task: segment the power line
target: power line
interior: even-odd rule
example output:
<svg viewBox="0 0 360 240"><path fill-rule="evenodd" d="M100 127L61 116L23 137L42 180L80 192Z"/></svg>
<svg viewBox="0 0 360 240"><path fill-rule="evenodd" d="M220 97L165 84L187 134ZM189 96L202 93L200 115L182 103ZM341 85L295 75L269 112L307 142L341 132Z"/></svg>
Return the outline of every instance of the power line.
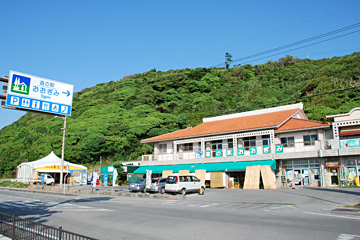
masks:
<svg viewBox="0 0 360 240"><path fill-rule="evenodd" d="M360 31L360 30L356 30L358 31L355 31L345 34L328 39L324 40L314 43L303 46L296 48L285 51L271 55L267 56L257 59L241 63L240 65L241 65L255 61L261 60L267 58L278 55L293 51L304 48L310 46L314 45L328 41L332 40L345 36L352 34L353 34Z"/></svg>
<svg viewBox="0 0 360 240"><path fill-rule="evenodd" d="M162 66L159 68L167 67L172 65L190 60L196 58L212 53L222 50L241 44L248 42L264 37L289 29L295 27L314 21L322 18L327 17L346 10L359 6L360 4L356 4L347 8L336 11L310 20L293 25L285 28L281 29L265 34L259 36L243 41L232 44L225 47L219 48L215 50L211 51L201 54L176 62Z"/></svg>
<svg viewBox="0 0 360 240"><path fill-rule="evenodd" d="M275 48L269 50L254 54L248 56L233 60L232 63L241 61L270 53L278 51L295 46L302 44L319 39L333 35L342 32L355 28L360 27L360 22L355 24L351 25L335 30L319 35L299 41L279 47ZM350 34L345 34L340 36L315 43L316 44L335 39L336 38L345 36ZM315 44L311 44L302 47L289 50L287 51L293 51L302 48L310 46ZM224 65L224 63L219 64L212 66L214 67L219 67ZM285 52L283 52L275 54L271 56L277 55L284 53ZM265 59L263 58L259 58L261 59L251 60L254 61ZM349 33L352 34L359 31L356 31ZM266 56L265 58L270 57L270 56Z"/></svg>

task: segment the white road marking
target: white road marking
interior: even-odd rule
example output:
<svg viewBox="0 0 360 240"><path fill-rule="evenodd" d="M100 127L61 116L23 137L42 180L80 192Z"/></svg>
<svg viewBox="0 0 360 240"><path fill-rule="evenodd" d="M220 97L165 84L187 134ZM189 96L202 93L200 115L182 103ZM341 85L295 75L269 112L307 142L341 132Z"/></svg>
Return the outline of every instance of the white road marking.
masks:
<svg viewBox="0 0 360 240"><path fill-rule="evenodd" d="M6 209L11 208L13 207L8 206L4 206L1 202L0 207L1 208L8 208Z"/></svg>
<svg viewBox="0 0 360 240"><path fill-rule="evenodd" d="M335 239L338 240L351 240L355 238L355 237L359 238L360 236L360 235L354 235L346 234L342 234L340 235Z"/></svg>
<svg viewBox="0 0 360 240"><path fill-rule="evenodd" d="M345 218L351 219L360 220L360 217L354 217L344 216L338 215L326 214L318 213L308 212L304 212L304 213L316 215L328 216L332 217Z"/></svg>
<svg viewBox="0 0 360 240"><path fill-rule="evenodd" d="M22 208L26 206L22 205L20 205L6 202L4 202L0 204L5 205L13 207L18 207Z"/></svg>
<svg viewBox="0 0 360 240"><path fill-rule="evenodd" d="M215 203L213 204L203 205L199 207L206 207L218 205L220 203Z"/></svg>

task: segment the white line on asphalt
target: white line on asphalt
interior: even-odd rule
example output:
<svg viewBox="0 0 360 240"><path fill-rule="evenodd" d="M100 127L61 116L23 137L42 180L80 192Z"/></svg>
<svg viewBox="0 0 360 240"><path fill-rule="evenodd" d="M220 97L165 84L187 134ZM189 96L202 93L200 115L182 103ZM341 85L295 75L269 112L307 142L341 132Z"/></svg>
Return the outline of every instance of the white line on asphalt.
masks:
<svg viewBox="0 0 360 240"><path fill-rule="evenodd" d="M319 213L307 212L303 212L306 213L316 215L328 216L333 217L344 218L353 219L360 220L360 217L356 217L342 216L338 215L324 214Z"/></svg>
<svg viewBox="0 0 360 240"><path fill-rule="evenodd" d="M0 203L0 208L12 208L9 206L5 206L1 204Z"/></svg>
<svg viewBox="0 0 360 240"><path fill-rule="evenodd" d="M203 205L199 207L206 207L218 205L220 203L215 203L213 204Z"/></svg>
<svg viewBox="0 0 360 240"><path fill-rule="evenodd" d="M35 207L39 205L37 205L23 202L16 202L18 201L14 202L16 204L23 205L31 207Z"/></svg>
<svg viewBox="0 0 360 240"><path fill-rule="evenodd" d="M340 235L335 239L338 240L351 240L355 238L356 237L360 237L360 235L354 235L346 234L342 234Z"/></svg>
<svg viewBox="0 0 360 240"><path fill-rule="evenodd" d="M4 202L2 203L1 204L14 207L21 207L21 208L26 206L22 205L21 205L10 203Z"/></svg>

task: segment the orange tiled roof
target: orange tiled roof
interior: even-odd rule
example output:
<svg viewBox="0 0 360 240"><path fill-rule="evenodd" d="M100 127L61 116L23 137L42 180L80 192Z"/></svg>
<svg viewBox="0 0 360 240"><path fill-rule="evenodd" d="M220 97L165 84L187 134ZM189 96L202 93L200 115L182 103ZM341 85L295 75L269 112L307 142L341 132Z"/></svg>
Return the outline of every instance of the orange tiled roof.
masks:
<svg viewBox="0 0 360 240"><path fill-rule="evenodd" d="M289 120L277 129L276 128L275 132L287 131L291 130L306 129L321 127L331 126L332 125L328 122L323 122L307 120L291 118L290 120Z"/></svg>
<svg viewBox="0 0 360 240"><path fill-rule="evenodd" d="M142 140L141 143L145 143L152 142L168 140L173 139L177 139L189 137L193 137L223 133L237 132L255 129L261 129L273 127L275 128L290 118L298 112L302 110L297 108L296 109L292 109L249 116L246 116L235 118L215 121L205 122L198 125L194 127L181 130L158 136L151 138Z"/></svg>

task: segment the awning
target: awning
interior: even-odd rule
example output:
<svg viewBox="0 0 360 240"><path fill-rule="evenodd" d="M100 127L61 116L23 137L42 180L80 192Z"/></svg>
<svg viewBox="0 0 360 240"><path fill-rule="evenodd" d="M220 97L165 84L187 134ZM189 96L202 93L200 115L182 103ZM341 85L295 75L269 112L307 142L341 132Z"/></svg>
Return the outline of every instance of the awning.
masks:
<svg viewBox="0 0 360 240"><path fill-rule="evenodd" d="M149 166L142 166L133 172L136 174L142 174L146 173L146 170L152 170L152 173L161 173L165 170L171 170L175 173L177 173L181 170L188 170L193 173L198 169L206 169L206 172L230 171L245 171L247 166L266 165L270 165L271 169L276 170L276 164L275 160L264 160L260 161L250 161L230 162L214 163L192 164L165 165Z"/></svg>

